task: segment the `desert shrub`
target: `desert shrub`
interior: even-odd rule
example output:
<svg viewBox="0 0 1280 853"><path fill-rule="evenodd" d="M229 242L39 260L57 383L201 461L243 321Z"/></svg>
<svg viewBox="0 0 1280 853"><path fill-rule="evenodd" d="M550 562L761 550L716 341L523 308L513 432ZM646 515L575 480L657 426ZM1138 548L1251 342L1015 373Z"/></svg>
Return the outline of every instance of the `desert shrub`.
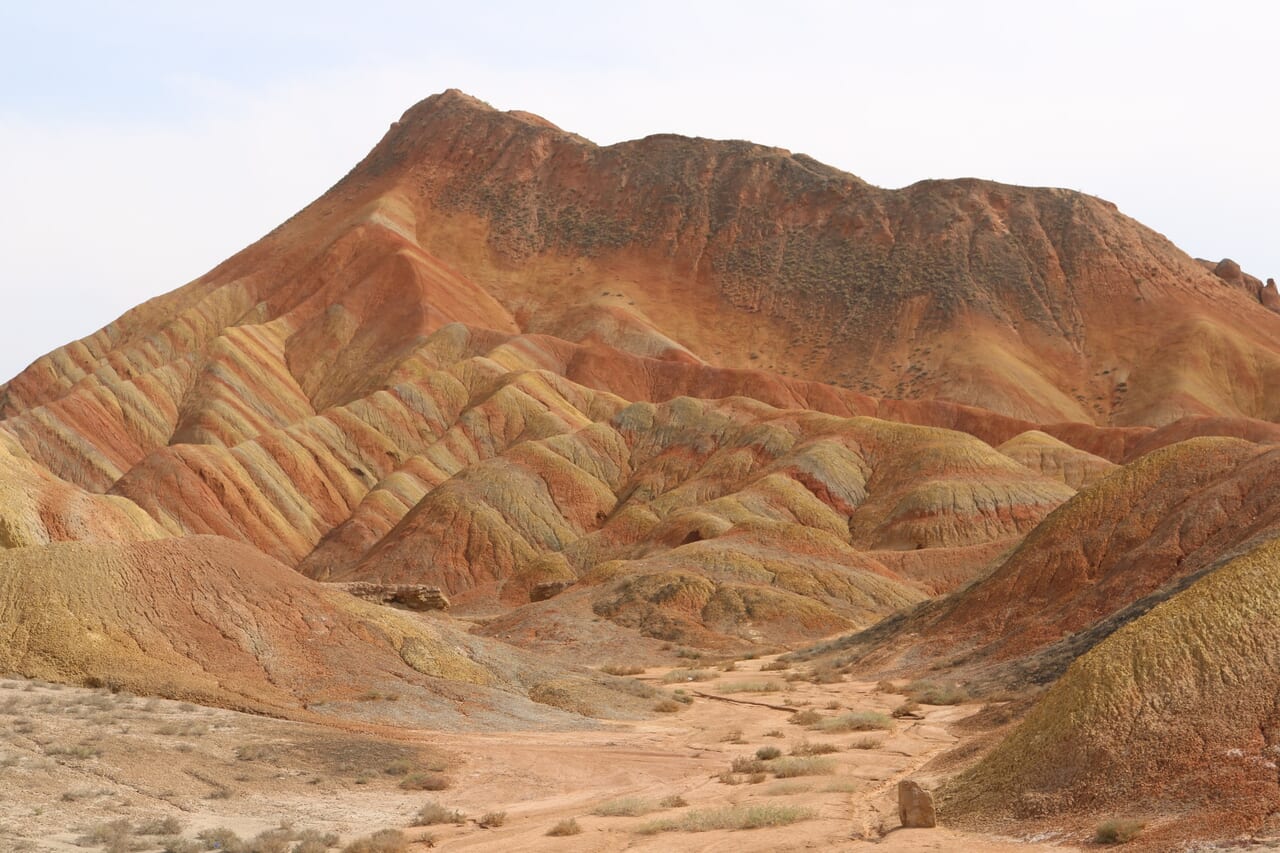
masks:
<svg viewBox="0 0 1280 853"><path fill-rule="evenodd" d="M741 777L729 770L726 770L717 775L716 780L723 784L730 785L738 785L742 783Z"/></svg>
<svg viewBox="0 0 1280 853"><path fill-rule="evenodd" d="M73 745L61 744L52 744L44 747L44 754L48 756L73 758L78 759L86 759L102 755L102 748L95 744L87 742Z"/></svg>
<svg viewBox="0 0 1280 853"><path fill-rule="evenodd" d="M507 814L505 811L493 811L485 813L479 820L478 825L483 829L501 827L505 822Z"/></svg>
<svg viewBox="0 0 1280 853"><path fill-rule="evenodd" d="M238 746L235 751L236 758L241 761L251 761L268 760L274 758L274 750L270 747L264 744L253 744Z"/></svg>
<svg viewBox="0 0 1280 853"><path fill-rule="evenodd" d="M866 736L854 740L850 745L850 749L865 750L869 750L878 748L883 744L883 740L879 738L871 736Z"/></svg>
<svg viewBox="0 0 1280 853"><path fill-rule="evenodd" d="M688 805L687 801L679 794L674 794L663 798L658 804L663 808L680 808Z"/></svg>
<svg viewBox="0 0 1280 853"><path fill-rule="evenodd" d="M281 826L261 832L247 846L249 853L289 853L296 835L291 826L283 823Z"/></svg>
<svg viewBox="0 0 1280 853"><path fill-rule="evenodd" d="M681 711L682 704L672 699L665 699L656 703L652 706L652 710L659 713L673 713Z"/></svg>
<svg viewBox="0 0 1280 853"><path fill-rule="evenodd" d="M620 678L615 681L610 682L605 686L617 691L640 698L652 698L658 695L660 691L654 686L633 678Z"/></svg>
<svg viewBox="0 0 1280 853"><path fill-rule="evenodd" d="M333 845L329 845L315 839L306 839L300 841L293 846L290 853L326 853Z"/></svg>
<svg viewBox="0 0 1280 853"><path fill-rule="evenodd" d="M881 680L876 685L876 692L894 694L898 693L899 688L894 682L887 680Z"/></svg>
<svg viewBox="0 0 1280 853"><path fill-rule="evenodd" d="M812 710L804 710L794 713L789 717L788 722L795 725L808 727L816 724L823 719L822 715Z"/></svg>
<svg viewBox="0 0 1280 853"><path fill-rule="evenodd" d="M916 702L912 700L907 700L896 707L891 711L891 716L895 718L902 718L917 715L920 709L920 705Z"/></svg>
<svg viewBox="0 0 1280 853"><path fill-rule="evenodd" d="M839 751L839 747L834 744L826 742L811 742L807 740L803 740L793 746L791 751L791 755L798 756L809 756L829 754Z"/></svg>
<svg viewBox="0 0 1280 853"><path fill-rule="evenodd" d="M775 660L764 663L760 668L760 672L766 672L785 671L791 669L790 665L780 660Z"/></svg>
<svg viewBox="0 0 1280 853"><path fill-rule="evenodd" d="M95 797L101 795L105 791L86 787L77 787L63 792L60 796L61 801L66 802L72 802Z"/></svg>
<svg viewBox="0 0 1280 853"><path fill-rule="evenodd" d="M693 703L693 697L684 690L678 688L672 691L671 698L675 701L687 705Z"/></svg>
<svg viewBox="0 0 1280 853"><path fill-rule="evenodd" d="M720 740L723 742L738 744L745 743L744 732L740 729L734 729L727 732Z"/></svg>
<svg viewBox="0 0 1280 853"><path fill-rule="evenodd" d="M205 849L201 844L193 840L180 836L174 836L162 840L160 843L160 849L161 853L197 853ZM323 851L316 851L316 853L323 853ZM305 851L305 853L311 853L311 851Z"/></svg>
<svg viewBox="0 0 1280 853"><path fill-rule="evenodd" d="M683 683L712 680L716 677L715 673L708 670L698 669L674 669L665 674L662 680L667 683Z"/></svg>
<svg viewBox="0 0 1280 853"><path fill-rule="evenodd" d="M647 814L654 811L658 808L651 800L635 797L625 797L606 802L592 809L592 815L603 817L633 817Z"/></svg>
<svg viewBox="0 0 1280 853"><path fill-rule="evenodd" d="M826 663L814 667L809 674L809 680L815 683L825 684L826 683L837 683L843 681L843 676L834 664Z"/></svg>
<svg viewBox="0 0 1280 853"><path fill-rule="evenodd" d="M562 837L580 834L582 831L581 827L574 818L569 818L560 821L547 831L546 835L554 837Z"/></svg>
<svg viewBox="0 0 1280 853"><path fill-rule="evenodd" d="M325 853L329 848L336 847L339 842L339 836L333 832L322 833L313 829L302 831L296 835L297 842L290 853Z"/></svg>
<svg viewBox="0 0 1280 853"><path fill-rule="evenodd" d="M750 756L740 756L732 760L731 767L731 772L742 774L761 772L765 770L764 764L760 759Z"/></svg>
<svg viewBox="0 0 1280 853"><path fill-rule="evenodd" d="M1145 823L1141 820L1113 818L1100 823L1096 829L1095 842L1102 844L1124 844L1136 838L1145 827Z"/></svg>
<svg viewBox="0 0 1280 853"><path fill-rule="evenodd" d="M801 776L822 775L832 775L835 771L835 763L832 759L807 756L788 756L770 762L768 769L778 778L789 778Z"/></svg>
<svg viewBox="0 0 1280 853"><path fill-rule="evenodd" d="M202 845L204 850L224 851L224 853L247 853L247 849L243 840L233 831L224 827L217 827L204 830L197 833L196 838Z"/></svg>
<svg viewBox="0 0 1280 853"><path fill-rule="evenodd" d="M766 746L758 748L755 754L758 760L766 761L777 758L782 755L779 748L771 746Z"/></svg>
<svg viewBox="0 0 1280 853"><path fill-rule="evenodd" d="M773 729L769 731L764 733L763 737L776 738L784 738L785 736L784 732L778 729Z"/></svg>
<svg viewBox="0 0 1280 853"><path fill-rule="evenodd" d="M788 796L806 793L812 790L812 786L806 782L784 781L774 783L766 789L764 793L769 796Z"/></svg>
<svg viewBox="0 0 1280 853"><path fill-rule="evenodd" d="M719 830L744 830L784 826L814 817L812 810L779 804L752 804L705 810L693 810L679 817L649 822L636 830L640 834L653 834L673 831L696 832Z"/></svg>
<svg viewBox="0 0 1280 853"><path fill-rule="evenodd" d="M441 773L431 772L417 772L406 775L399 783L398 787L405 790L415 790L438 791L447 789L450 785L450 780Z"/></svg>
<svg viewBox="0 0 1280 853"><path fill-rule="evenodd" d="M969 698L967 691L954 682L939 682L924 680L917 680L907 685L905 692L910 699L921 704L936 705L954 705L961 704Z"/></svg>
<svg viewBox="0 0 1280 853"><path fill-rule="evenodd" d="M528 691L528 698L534 702L585 716L593 716L597 710L582 694L583 685L577 682L568 680L557 680L536 684Z"/></svg>
<svg viewBox="0 0 1280 853"><path fill-rule="evenodd" d="M94 845L101 846L110 853L125 853L133 849L132 841L133 827L130 821L126 819L119 819L96 825L91 828L75 842L80 846L89 846Z"/></svg>
<svg viewBox="0 0 1280 853"><path fill-rule="evenodd" d="M136 834L149 836L176 835L182 831L183 825L177 818L170 816L165 816L142 821L134 830Z"/></svg>
<svg viewBox="0 0 1280 853"><path fill-rule="evenodd" d="M853 711L834 717L822 719L813 726L816 730L827 732L851 732L856 731L887 730L893 727L892 719L887 715L881 713L864 711Z"/></svg>
<svg viewBox="0 0 1280 853"><path fill-rule="evenodd" d="M640 666L616 664L612 664L601 667L603 673L615 676L632 676L644 673L645 668Z"/></svg>
<svg viewBox="0 0 1280 853"><path fill-rule="evenodd" d="M436 801L432 800L425 803L416 814L412 826L428 826L448 823L459 824L465 822L465 815L460 811L447 808Z"/></svg>
<svg viewBox="0 0 1280 853"><path fill-rule="evenodd" d="M405 853L408 849L408 843L404 834L397 830L385 829L376 832L369 836L358 839L346 845L343 849L343 853Z"/></svg>
<svg viewBox="0 0 1280 853"><path fill-rule="evenodd" d="M750 681L748 682L732 682L719 686L720 692L729 693L752 692L752 693L775 692L781 690L783 685L775 681Z"/></svg>
<svg viewBox="0 0 1280 853"><path fill-rule="evenodd" d="M746 777L746 781L750 784L759 784L764 782L768 777L766 772L759 771L750 774Z"/></svg>

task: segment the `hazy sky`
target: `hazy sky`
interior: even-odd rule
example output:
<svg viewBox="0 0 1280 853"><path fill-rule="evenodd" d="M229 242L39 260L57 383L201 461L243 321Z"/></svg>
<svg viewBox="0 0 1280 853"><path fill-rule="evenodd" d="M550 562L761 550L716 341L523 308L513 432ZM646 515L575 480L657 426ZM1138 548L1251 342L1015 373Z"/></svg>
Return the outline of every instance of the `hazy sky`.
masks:
<svg viewBox="0 0 1280 853"><path fill-rule="evenodd" d="M763 3L733 2L558 3L306 2L0 2L0 382L54 346L92 332L131 306L198 276L278 224L341 177L412 102L454 86L502 108L529 110L603 144L660 132L752 140L806 153L882 186L899 187L923 178L977 176L1013 183L1064 186L1103 196L1199 257L1233 257L1256 276L1280 276L1280 5L1267 2L929 2Z"/></svg>

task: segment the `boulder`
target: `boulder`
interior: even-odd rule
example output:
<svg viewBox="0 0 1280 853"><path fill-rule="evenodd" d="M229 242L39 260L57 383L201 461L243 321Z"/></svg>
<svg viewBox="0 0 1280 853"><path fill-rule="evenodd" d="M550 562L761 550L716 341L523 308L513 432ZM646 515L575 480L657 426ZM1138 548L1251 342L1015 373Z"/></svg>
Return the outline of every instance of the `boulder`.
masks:
<svg viewBox="0 0 1280 853"><path fill-rule="evenodd" d="M905 780L898 783L899 818L903 828L931 828L936 826L936 814L932 795L915 782L910 780Z"/></svg>

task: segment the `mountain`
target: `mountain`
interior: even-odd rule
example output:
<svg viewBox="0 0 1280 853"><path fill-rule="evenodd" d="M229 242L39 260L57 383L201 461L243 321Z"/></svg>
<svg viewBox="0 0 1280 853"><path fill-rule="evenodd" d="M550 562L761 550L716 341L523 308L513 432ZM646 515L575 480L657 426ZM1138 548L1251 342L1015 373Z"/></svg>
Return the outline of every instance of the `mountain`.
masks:
<svg viewBox="0 0 1280 853"><path fill-rule="evenodd" d="M844 635L804 654L864 675L946 673L989 695L1051 684L1023 719L946 784L941 802L947 820L1000 823L1150 808L1187 811L1233 831L1262 827L1274 798L1274 580L1280 453L1280 297L1231 262L1198 262L1106 202L1080 193L959 179L886 190L781 148L662 135L603 148L527 113L503 112L453 90L414 105L350 174L285 224L197 280L139 306L93 335L47 354L0 388L0 668L38 678L109 685L302 719L442 727L588 725L582 718L644 715L649 693L595 669L605 660L666 660L686 646L735 655ZM411 613L353 598L350 583L426 585L449 612ZM1222 757L1240 760L1212 791L1202 775ZM371 691L413 698L393 707L360 700Z"/></svg>

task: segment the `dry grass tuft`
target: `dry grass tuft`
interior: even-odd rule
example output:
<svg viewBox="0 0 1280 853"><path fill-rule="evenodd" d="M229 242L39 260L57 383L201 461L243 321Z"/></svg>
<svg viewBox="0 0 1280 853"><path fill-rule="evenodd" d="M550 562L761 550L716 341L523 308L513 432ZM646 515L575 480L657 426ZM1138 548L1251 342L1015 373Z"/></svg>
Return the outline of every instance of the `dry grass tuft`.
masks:
<svg viewBox="0 0 1280 853"><path fill-rule="evenodd" d="M792 724L806 727L815 725L823 719L822 715L815 711L811 710L803 710L793 714L788 718L788 722Z"/></svg>
<svg viewBox="0 0 1280 853"><path fill-rule="evenodd" d="M432 800L424 804L417 813L414 819L413 826L426 826L450 823L455 824L465 823L465 815L460 811L447 808L436 801Z"/></svg>
<svg viewBox="0 0 1280 853"><path fill-rule="evenodd" d="M405 853L408 849L408 842L403 833L397 830L385 829L363 838L358 839L346 845L343 849L343 853Z"/></svg>
<svg viewBox="0 0 1280 853"><path fill-rule="evenodd" d="M965 689L954 682L939 682L924 680L910 682L905 689L905 694L913 701L921 704L936 705L956 705L961 704L969 699L969 695Z"/></svg>
<svg viewBox="0 0 1280 853"><path fill-rule="evenodd" d="M447 789L451 783L448 777L440 773L434 772L419 772L406 775L398 784L399 788L406 790L438 791Z"/></svg>
<svg viewBox="0 0 1280 853"><path fill-rule="evenodd" d="M823 775L831 775L835 773L836 767L835 761L831 759L808 756L789 756L777 759L769 763L768 770L778 778L790 778L802 776Z"/></svg>
<svg viewBox="0 0 1280 853"><path fill-rule="evenodd" d="M560 821L547 831L546 835L554 837L562 837L580 834L582 831L581 827L574 818L568 818Z"/></svg>
<svg viewBox="0 0 1280 853"><path fill-rule="evenodd" d="M887 715L878 712L858 711L853 711L834 717L819 720L812 728L820 731L832 733L861 731L888 730L893 728L893 719Z"/></svg>
<svg viewBox="0 0 1280 853"><path fill-rule="evenodd" d="M662 680L667 683L682 683L706 681L716 678L716 673L708 670L700 669L674 669L665 674Z"/></svg>
<svg viewBox="0 0 1280 853"><path fill-rule="evenodd" d="M760 828L784 826L812 818L814 813L809 809L777 804L753 804L706 810L693 810L679 817L649 822L635 830L640 834L646 835L667 832L700 832L718 830L747 830Z"/></svg>
<svg viewBox="0 0 1280 853"><path fill-rule="evenodd" d="M741 693L745 692L754 693L776 692L783 689L783 685L775 681L749 681L745 682L732 682L717 686L720 693Z"/></svg>
<svg viewBox="0 0 1280 853"><path fill-rule="evenodd" d="M891 716L895 718L900 718L918 716L920 711L920 705L913 700L907 700L893 709Z"/></svg>
<svg viewBox="0 0 1280 853"><path fill-rule="evenodd" d="M632 665L610 664L601 667L601 672L610 675L622 677L623 676L633 676L645 673L645 667Z"/></svg>
<svg viewBox="0 0 1280 853"><path fill-rule="evenodd" d="M839 751L839 747L834 744L826 742L811 742L807 740L803 740L793 746L791 751L791 755L796 756L811 756L829 754Z"/></svg>
<svg viewBox="0 0 1280 853"><path fill-rule="evenodd" d="M183 828L183 823L173 816L165 816L142 821L135 829L135 834L149 836L170 836L179 834Z"/></svg>
<svg viewBox="0 0 1280 853"><path fill-rule="evenodd" d="M1133 840L1140 834L1145 827L1145 822L1133 819L1115 818L1104 821L1097 826L1094 841L1100 844L1123 844Z"/></svg>
<svg viewBox="0 0 1280 853"><path fill-rule="evenodd" d="M606 802L594 808L591 813L596 816L605 817L636 817L656 811L659 807L650 800L636 797L626 797Z"/></svg>

